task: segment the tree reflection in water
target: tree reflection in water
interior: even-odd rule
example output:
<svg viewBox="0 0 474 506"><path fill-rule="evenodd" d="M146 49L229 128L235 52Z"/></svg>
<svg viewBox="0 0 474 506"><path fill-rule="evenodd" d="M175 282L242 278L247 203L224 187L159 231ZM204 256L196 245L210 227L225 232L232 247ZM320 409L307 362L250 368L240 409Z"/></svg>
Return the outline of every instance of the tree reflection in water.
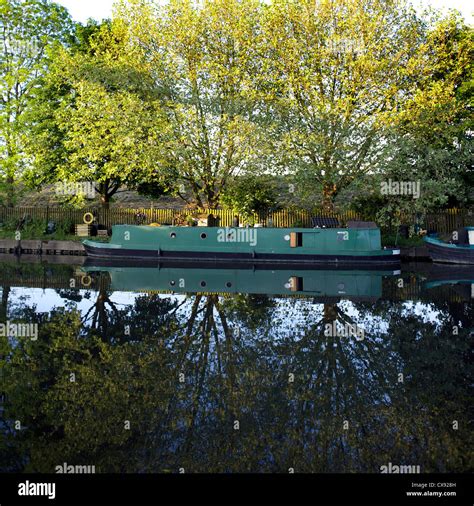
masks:
<svg viewBox="0 0 474 506"><path fill-rule="evenodd" d="M467 416L469 379L471 372L467 323L472 316L472 303L461 309L445 303L412 305L402 302L353 303L346 301L317 304L308 299L289 299L247 295L225 296L200 294L185 296L138 295L130 306L116 304L110 293L101 288L88 310L78 311L74 300L43 315L24 303L10 304L10 317L40 323L38 342L21 339L2 341L2 365L4 372L5 413L0 458L4 471L52 472L61 463L96 465L97 472L177 472L180 467L189 472L288 472L289 467L298 472L377 472L387 463L420 465L422 472L464 471L473 466L465 449L471 444ZM365 328L364 339L325 335L325 324L357 324ZM21 421L22 430L14 430L15 420ZM453 325L459 325L459 334L453 334Z"/></svg>

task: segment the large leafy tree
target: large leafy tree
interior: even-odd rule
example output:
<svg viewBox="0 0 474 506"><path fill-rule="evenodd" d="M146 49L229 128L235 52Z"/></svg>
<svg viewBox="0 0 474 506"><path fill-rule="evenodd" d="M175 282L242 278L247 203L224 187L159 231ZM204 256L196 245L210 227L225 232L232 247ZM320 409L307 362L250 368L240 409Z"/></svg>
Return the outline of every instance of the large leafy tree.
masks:
<svg viewBox="0 0 474 506"><path fill-rule="evenodd" d="M46 56L46 50L55 40L68 41L72 32L72 23L66 10L62 7L47 0L0 0L0 203L12 206L15 201L15 189L13 185L20 177L28 162L25 156L23 139L26 134L24 122L24 118L32 96L39 85L41 76L45 73L48 63Z"/></svg>
<svg viewBox="0 0 474 506"><path fill-rule="evenodd" d="M42 174L42 182L63 181L94 181L104 207L108 207L111 199L124 184L133 184L156 175L159 165L161 149L157 131L162 134L165 130L160 119L162 115L155 90L150 84L150 78L137 63L135 47L131 45L123 26L118 23L105 23L90 33L82 43L71 49L60 47L55 51L51 71L45 80L45 90L50 90L50 103L45 107L43 101L38 101L38 108L32 113L32 129L37 135L32 144L35 151L36 164L32 175ZM50 135L51 129L56 135Z"/></svg>
<svg viewBox="0 0 474 506"><path fill-rule="evenodd" d="M376 204L377 209L370 209L380 223L397 225L408 215L416 213L421 217L425 212L432 212L442 207L468 205L473 185L473 173L471 165L473 144L472 131L472 85L473 59L472 29L465 26L462 20L454 14L447 18L440 20L429 30L421 53L432 65L431 72L426 79L418 78L418 88L412 98L405 103L403 109L388 111L385 118L385 141L382 160L377 171L355 182L353 192L357 197L351 202L359 211L370 210L369 202ZM390 181L416 183L418 192L416 199L412 195L384 194L380 189Z"/></svg>
<svg viewBox="0 0 474 506"><path fill-rule="evenodd" d="M458 16L454 15L438 21L428 33L422 55L432 63L428 79L419 79L418 91L402 110L390 116L390 130L387 136L387 145L385 165L385 176L397 181L420 181L420 198L415 200L393 196L388 207L400 211L416 210L420 212L433 210L451 203L464 204L469 200L469 172L472 178L472 151L473 147L472 112L472 80L474 47L472 43L472 32Z"/></svg>
<svg viewBox="0 0 474 506"><path fill-rule="evenodd" d="M31 166L23 173L23 180L30 189L39 189L42 185L56 182L58 178L58 168L68 166L68 151L65 146L65 132L57 117L57 112L73 105L74 91L71 85L64 75L63 68L58 68L57 63L61 61L62 56L69 54L62 45L57 44L49 49L49 59L50 63L48 70L42 78L31 99L28 109L25 114L25 124L28 134L25 144L25 149L31 161ZM68 51L85 55L91 51L91 38L100 31L101 25L91 20L85 25L77 24Z"/></svg>
<svg viewBox="0 0 474 506"><path fill-rule="evenodd" d="M234 176L245 171L255 171L261 165L265 155L261 136L254 120L256 114L253 103L249 75L260 71L255 42L258 34L260 6L258 0L218 0L198 5L189 0L172 0L165 7L140 1L122 2L116 14L126 22L134 39L140 46L156 87L161 91L170 134L164 141L166 148L166 167L169 173L183 188L191 190L193 202L199 206L207 205L212 207L218 203L220 192Z"/></svg>
<svg viewBox="0 0 474 506"><path fill-rule="evenodd" d="M333 210L335 197L344 189L367 174L382 170L386 159L386 129L420 97L420 90L431 90L423 95L433 110L436 99L436 89L443 90L443 104L453 104L452 90L460 67L466 64L467 46L451 47L440 37L434 45L428 26L404 2L375 0L326 2L275 0L267 10L264 34L267 58L265 67L268 71L257 77L263 81L257 84L279 126L277 142L283 163L298 175L300 190L321 191L324 209ZM453 69L440 76L440 64L451 61ZM437 88L429 86L432 80L437 80Z"/></svg>

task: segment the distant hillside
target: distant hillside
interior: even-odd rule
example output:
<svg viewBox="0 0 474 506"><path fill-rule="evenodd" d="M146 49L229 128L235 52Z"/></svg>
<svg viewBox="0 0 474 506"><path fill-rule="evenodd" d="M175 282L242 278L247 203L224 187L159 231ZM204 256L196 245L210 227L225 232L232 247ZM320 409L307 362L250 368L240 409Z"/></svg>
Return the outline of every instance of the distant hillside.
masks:
<svg viewBox="0 0 474 506"><path fill-rule="evenodd" d="M138 192L125 190L120 192L115 195L111 203L111 207L128 208L149 208L154 207L158 208L181 209L185 208L186 204L182 199L168 196L157 199L152 199L139 195ZM27 192L18 200L17 207L54 207L62 204L62 200L56 195L54 185L50 185L39 191L33 191ZM89 206L100 206L100 202L98 198L88 200Z"/></svg>
<svg viewBox="0 0 474 506"><path fill-rule="evenodd" d="M168 196L164 196L158 199L153 199L140 195L135 191L123 189L113 197L110 207L121 208L145 208L182 209L189 207L183 199L176 197ZM18 201L17 207L54 207L62 205L63 200L55 194L55 185L49 185L40 190L25 191L22 196ZM296 193L288 194L288 184L282 181L278 184L281 186L281 196L280 205L284 207L292 206L305 208L304 202L300 202ZM87 207L100 206L100 200L96 198L94 199L89 199Z"/></svg>

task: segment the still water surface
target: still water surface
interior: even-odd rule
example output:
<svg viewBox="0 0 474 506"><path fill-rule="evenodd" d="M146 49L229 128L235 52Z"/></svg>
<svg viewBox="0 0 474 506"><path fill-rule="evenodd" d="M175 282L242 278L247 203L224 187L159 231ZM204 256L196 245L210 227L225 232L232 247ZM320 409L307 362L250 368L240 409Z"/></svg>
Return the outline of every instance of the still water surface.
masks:
<svg viewBox="0 0 474 506"><path fill-rule="evenodd" d="M474 333L474 269L404 264L403 271L362 271L214 269L168 267L156 268L107 268L3 262L0 266L0 324L10 325L10 336L0 337L1 381L0 470L51 473L61 464L95 466L96 472L269 472L380 472L381 465L418 465L421 472L463 472L473 468L469 422L470 386L472 382L471 344ZM21 323L30 325L15 336L11 325Z"/></svg>

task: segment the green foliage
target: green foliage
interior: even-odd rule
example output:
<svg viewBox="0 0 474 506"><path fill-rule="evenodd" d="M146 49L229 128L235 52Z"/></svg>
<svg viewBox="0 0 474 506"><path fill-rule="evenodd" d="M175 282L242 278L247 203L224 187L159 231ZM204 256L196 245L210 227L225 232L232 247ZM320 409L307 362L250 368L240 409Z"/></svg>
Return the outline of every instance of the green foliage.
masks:
<svg viewBox="0 0 474 506"><path fill-rule="evenodd" d="M157 199L163 196L171 193L172 184L168 183L164 183L163 181L158 180L157 182L148 181L136 184L136 191L141 195L152 198Z"/></svg>
<svg viewBox="0 0 474 506"><path fill-rule="evenodd" d="M198 4L190 0L172 0L165 5L154 1L130 0L117 2L113 21L76 26L73 31L64 10L43 0L2 0L1 16L14 29L5 36L42 42L41 58L22 60L9 54L0 63L0 71L6 83L0 115L3 185L7 190L20 175L30 187L58 181L94 181L105 207L123 185L158 199L164 192L177 195L200 208L223 204L249 217L274 197L251 182L240 191L233 180L255 181L259 175L288 177L295 186L294 201L304 208L328 211L346 204L356 194L361 206L365 191L371 213L380 199L379 217L383 221L409 208L419 211L472 201L472 117L473 33L456 15L426 17L415 12L406 1L349 2L342 0L327 2L276 0L268 4L260 0L213 0ZM401 198L379 198L375 192L383 180L422 181L422 197L416 202ZM24 93L17 99L11 92L19 84ZM14 203L14 192L9 192L8 204Z"/></svg>
<svg viewBox="0 0 474 506"><path fill-rule="evenodd" d="M408 248L417 247L421 247L425 244L422 237L418 235L414 235L408 238L400 237L400 235L394 234L382 234L382 245L384 246L391 247L395 246Z"/></svg>
<svg viewBox="0 0 474 506"><path fill-rule="evenodd" d="M472 29L467 28L457 16L452 15L444 19L439 19L426 33L424 46L420 50L418 58L430 61L423 75L418 78L416 91L398 112L387 113L386 145L380 178L398 181L420 181L420 199L393 197L387 199L387 204L378 213L383 222L387 215L410 210L414 212L428 212L453 205L468 206L472 189L472 154L473 144L472 121L472 88L466 84L472 79L474 49L472 42Z"/></svg>
<svg viewBox="0 0 474 506"><path fill-rule="evenodd" d="M37 164L32 173L33 179L38 169L48 181L93 181L105 207L123 184L133 184L147 179L147 175L155 176L161 158L161 146L158 140L158 131L162 133L160 105L153 95L146 90L150 79L136 64L136 52L130 47L127 35L119 24L104 23L101 27L94 27L86 41L70 50L58 48L54 56L54 63L46 80L46 90L53 90L49 106L42 113L41 108L36 110L38 114L36 131L39 135L31 145L37 153L36 158ZM47 139L51 126L56 135ZM65 91L61 97L56 93L57 89ZM51 155L59 152L61 156ZM58 143L58 150L53 149Z"/></svg>
<svg viewBox="0 0 474 506"><path fill-rule="evenodd" d="M74 223L70 220L62 220L57 223L55 221L55 230L53 234L46 234L47 230L48 220L36 219L32 219L27 217L22 224L22 220L12 219L6 220L0 227L0 238L5 238L10 239L14 238L17 231L21 231L21 238L26 240L29 239L53 239L57 240L68 239L77 239L72 233Z"/></svg>
<svg viewBox="0 0 474 506"><path fill-rule="evenodd" d="M160 91L162 104L167 120L168 130L159 140L167 148L163 167L173 180L190 188L194 202L201 208L206 204L212 208L218 203L220 192L232 178L243 172L253 172L261 168L266 155L262 132L254 120L255 110L252 98L250 77L260 66L255 42L258 36L258 19L261 7L257 0L216 0L197 7L191 0L172 0L166 7L160 7L140 1L122 2L117 15L129 28L133 38L143 50L143 58L149 68Z"/></svg>
<svg viewBox="0 0 474 506"><path fill-rule="evenodd" d="M25 124L25 114L29 107L32 98L48 66L47 50L57 41L67 41L72 31L72 23L67 12L63 7L45 0L0 0L0 45L2 49L0 55L0 203L12 206L15 202L15 190L14 183L19 180L23 172L28 166L28 158L25 153L25 143L28 136L28 129Z"/></svg>
<svg viewBox="0 0 474 506"><path fill-rule="evenodd" d="M223 206L241 215L247 220L252 219L254 215L259 213L278 209L278 200L279 194L277 185L272 178L260 176L249 176L237 177L232 184L228 185L221 197L221 202Z"/></svg>
<svg viewBox="0 0 474 506"><path fill-rule="evenodd" d="M295 172L301 191L319 192L327 209L331 209L336 195L356 179L375 169L380 159L383 134L380 123L383 112L399 106L399 100L417 86L413 80L402 76L401 67L410 69L420 45L421 24L400 2L373 1L369 4L361 2L320 2L315 5L309 0L297 2L274 1L267 11L263 26L266 51L268 55L266 72L262 89L263 98L274 104L278 125L277 149L283 164Z"/></svg>

